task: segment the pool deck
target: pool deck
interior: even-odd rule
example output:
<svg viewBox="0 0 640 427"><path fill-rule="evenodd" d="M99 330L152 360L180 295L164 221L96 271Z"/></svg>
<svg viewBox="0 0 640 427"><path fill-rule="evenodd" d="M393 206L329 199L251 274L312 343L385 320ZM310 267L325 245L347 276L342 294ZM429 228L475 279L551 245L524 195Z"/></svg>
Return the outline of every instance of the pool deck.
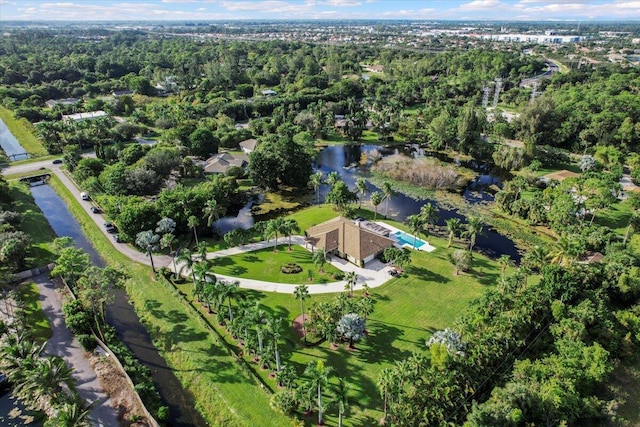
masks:
<svg viewBox="0 0 640 427"><path fill-rule="evenodd" d="M401 232L413 238L414 236L410 234L388 224L380 221L375 221L374 223L391 230L392 234L396 232ZM428 252L433 252L436 248L425 241L421 239L417 239L425 243L419 247L414 248L417 250ZM412 244L404 244L403 247L410 249L414 249Z"/></svg>

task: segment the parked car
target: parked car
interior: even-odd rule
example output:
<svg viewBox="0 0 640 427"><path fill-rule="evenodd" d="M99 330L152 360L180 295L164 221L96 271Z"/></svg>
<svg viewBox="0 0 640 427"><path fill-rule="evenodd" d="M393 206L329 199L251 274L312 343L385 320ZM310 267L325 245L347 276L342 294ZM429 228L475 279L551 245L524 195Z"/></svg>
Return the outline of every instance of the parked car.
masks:
<svg viewBox="0 0 640 427"><path fill-rule="evenodd" d="M86 201L90 200L90 199L89 195L85 192L81 192L80 196L82 200Z"/></svg>
<svg viewBox="0 0 640 427"><path fill-rule="evenodd" d="M105 228L108 233L113 234L117 232L117 228L116 227L113 223L109 222L107 222L103 224Z"/></svg>
<svg viewBox="0 0 640 427"><path fill-rule="evenodd" d="M90 211L91 209L92 213L97 214L102 213L102 211L99 207L95 206L91 206Z"/></svg>
<svg viewBox="0 0 640 427"><path fill-rule="evenodd" d="M62 164L63 162L63 160L61 159L56 159L51 163L56 164Z"/></svg>
<svg viewBox="0 0 640 427"><path fill-rule="evenodd" d="M120 234L116 234L114 235L114 239L117 243L121 243L122 241L119 235Z"/></svg>

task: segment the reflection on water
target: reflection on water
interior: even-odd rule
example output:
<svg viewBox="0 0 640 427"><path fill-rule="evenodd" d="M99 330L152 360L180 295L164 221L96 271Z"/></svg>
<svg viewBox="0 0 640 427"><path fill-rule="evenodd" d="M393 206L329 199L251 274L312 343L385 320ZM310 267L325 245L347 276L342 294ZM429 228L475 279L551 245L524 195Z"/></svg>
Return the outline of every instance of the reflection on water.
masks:
<svg viewBox="0 0 640 427"><path fill-rule="evenodd" d="M28 158L28 154L24 154L26 151L19 143L15 137L10 131L4 122L0 118L0 149L1 147L12 161L16 160L20 160Z"/></svg>

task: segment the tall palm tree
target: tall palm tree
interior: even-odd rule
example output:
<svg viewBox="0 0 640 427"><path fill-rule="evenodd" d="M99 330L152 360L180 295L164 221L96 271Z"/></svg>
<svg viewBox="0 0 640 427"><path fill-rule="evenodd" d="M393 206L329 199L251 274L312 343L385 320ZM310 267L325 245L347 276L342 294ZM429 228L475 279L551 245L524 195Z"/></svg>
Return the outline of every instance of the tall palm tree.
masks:
<svg viewBox="0 0 640 427"><path fill-rule="evenodd" d="M273 345L275 356L276 368L276 372L280 372L281 368L281 359L278 345L278 341L280 337L280 328L282 323L282 319L278 317L271 317L267 319L266 328L268 332L272 337L273 341Z"/></svg>
<svg viewBox="0 0 640 427"><path fill-rule="evenodd" d="M304 301L310 296L307 285L301 284L303 285L296 286L294 293L296 299L299 299L301 304L301 313L302 317L303 335L304 341L306 344L306 330L304 308Z"/></svg>
<svg viewBox="0 0 640 427"><path fill-rule="evenodd" d="M192 280L195 284L196 281L193 269L194 260L192 251L187 248L183 248L180 253L176 259L177 262L181 263L181 266L178 272L181 276L185 268L191 272Z"/></svg>
<svg viewBox="0 0 640 427"><path fill-rule="evenodd" d="M341 181L341 179L339 174L337 171L333 171L331 172L330 172L326 180L326 183L330 185L332 188L337 182Z"/></svg>
<svg viewBox="0 0 640 427"><path fill-rule="evenodd" d="M338 423L338 427L342 427L343 423L343 417L347 412L349 408L349 397L350 385L344 378L340 377L338 379L338 383L334 389L333 403L337 404L339 416Z"/></svg>
<svg viewBox="0 0 640 427"><path fill-rule="evenodd" d="M323 413L322 394L323 388L328 384L328 375L331 369L325 366L322 360L318 360L315 363L310 361L303 374L307 377L309 387L315 390L317 394L318 418L318 425L323 425Z"/></svg>
<svg viewBox="0 0 640 427"><path fill-rule="evenodd" d="M189 216L187 221L188 225L188 227L192 229L194 234L196 245L199 245L197 233L197 228L200 224L199 220L196 216L192 215L190 216Z"/></svg>
<svg viewBox="0 0 640 427"><path fill-rule="evenodd" d="M155 267L152 252L159 250L159 245L160 235L154 234L151 230L147 230L141 232L137 234L135 242L137 246L144 250L147 256L149 256L153 272L155 273Z"/></svg>
<svg viewBox="0 0 640 427"><path fill-rule="evenodd" d="M572 266L581 254L581 248L574 238L569 238L563 235L552 248L549 254L549 263L556 264L565 267Z"/></svg>
<svg viewBox="0 0 640 427"><path fill-rule="evenodd" d="M202 240L197 246L197 253L200 260L200 261L204 261L207 260L208 246L206 242Z"/></svg>
<svg viewBox="0 0 640 427"><path fill-rule="evenodd" d="M422 218L418 215L413 215L407 216L405 223L414 237L413 249L416 249L417 240L417 236L420 231L423 227L424 223Z"/></svg>
<svg viewBox="0 0 640 427"><path fill-rule="evenodd" d="M239 294L239 283L240 282L236 281L229 283L225 281L219 280L218 283L221 287L221 291L220 295L222 299L227 299L227 306L230 323L233 321L233 312L231 303L233 298L236 298Z"/></svg>
<svg viewBox="0 0 640 427"><path fill-rule="evenodd" d="M274 235L275 237L274 247L274 251L278 250L277 249L277 243L279 234L284 234L286 227L286 222L283 217L280 217L269 220L267 224L267 232L269 236Z"/></svg>
<svg viewBox="0 0 640 427"><path fill-rule="evenodd" d="M321 171L317 171L317 172L311 175L309 183L314 189L316 193L317 199L317 204L320 204L319 191L320 186L323 184L324 180L324 176L322 172Z"/></svg>
<svg viewBox="0 0 640 427"><path fill-rule="evenodd" d="M284 222L283 232L289 239L289 245L288 249L291 250L291 238L294 233L298 233L301 231L300 227L298 223L295 219L290 218L286 218Z"/></svg>
<svg viewBox="0 0 640 427"><path fill-rule="evenodd" d="M448 243L447 248L451 247L452 244L455 237L462 231L462 227L460 219L456 218L450 218L445 221L446 226L448 231Z"/></svg>
<svg viewBox="0 0 640 427"><path fill-rule="evenodd" d="M161 237L160 242L160 247L164 249L169 247L172 261L174 268L174 278L178 278L178 272L176 262L176 256L173 251L172 246L178 242L174 234L170 233L166 233Z"/></svg>
<svg viewBox="0 0 640 427"><path fill-rule="evenodd" d="M362 200L368 191L368 190L365 179L360 177L361 178L357 178L356 183L356 187L357 191L360 195L359 200L359 208L363 207L362 206Z"/></svg>
<svg viewBox="0 0 640 427"><path fill-rule="evenodd" d="M501 267L501 274L504 275L507 268L513 265L513 261L509 255L503 254L498 259L498 263Z"/></svg>
<svg viewBox="0 0 640 427"><path fill-rule="evenodd" d="M381 189L384 196L384 200L386 201L385 212L385 219L388 215L388 213L389 201L394 193L391 183L387 181L385 181L382 185Z"/></svg>
<svg viewBox="0 0 640 427"><path fill-rule="evenodd" d="M393 391L396 387L395 374L392 368L384 368L381 372L377 379L377 384L384 402L384 406L383 410L384 414L380 424L383 425L382 421L386 421L388 413L388 405L392 399Z"/></svg>
<svg viewBox="0 0 640 427"><path fill-rule="evenodd" d="M357 283L358 277L357 273L353 272L349 272L345 274L345 279L347 283L349 290L349 297L353 297L354 287Z"/></svg>
<svg viewBox="0 0 640 427"><path fill-rule="evenodd" d="M377 217L378 209L378 207L382 202L384 200L384 196L382 192L378 191L371 193L370 200L374 208L374 221Z"/></svg>
<svg viewBox="0 0 640 427"><path fill-rule="evenodd" d="M423 222L423 226L429 227L430 225L434 225L438 220L438 210L432 203L427 203L420 208L419 216Z"/></svg>
<svg viewBox="0 0 640 427"><path fill-rule="evenodd" d="M224 215L225 211L224 207L218 204L215 198L212 198L207 201L203 212L206 216L207 220L207 226L210 228L214 221L219 221L220 215Z"/></svg>
<svg viewBox="0 0 640 427"><path fill-rule="evenodd" d="M525 260L527 265L539 271L546 263L549 259L550 253L547 247L543 246L535 245L525 256Z"/></svg>
<svg viewBox="0 0 640 427"><path fill-rule="evenodd" d="M477 236L481 234L484 226L484 222L480 217L476 216L469 216L464 232L465 236L469 238L469 246L468 250L472 253L473 248L475 244Z"/></svg>

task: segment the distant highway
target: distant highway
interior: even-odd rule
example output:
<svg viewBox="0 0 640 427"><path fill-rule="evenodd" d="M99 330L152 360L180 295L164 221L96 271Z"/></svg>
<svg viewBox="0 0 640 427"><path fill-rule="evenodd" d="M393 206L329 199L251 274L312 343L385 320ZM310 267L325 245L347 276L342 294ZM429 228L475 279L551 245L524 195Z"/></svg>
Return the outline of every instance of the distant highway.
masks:
<svg viewBox="0 0 640 427"><path fill-rule="evenodd" d="M555 73L560 73L561 69L560 64L550 59L546 58L545 57L547 68L543 73L526 79L521 80L520 85L522 87L531 87L535 81L539 81L543 79L551 78Z"/></svg>

